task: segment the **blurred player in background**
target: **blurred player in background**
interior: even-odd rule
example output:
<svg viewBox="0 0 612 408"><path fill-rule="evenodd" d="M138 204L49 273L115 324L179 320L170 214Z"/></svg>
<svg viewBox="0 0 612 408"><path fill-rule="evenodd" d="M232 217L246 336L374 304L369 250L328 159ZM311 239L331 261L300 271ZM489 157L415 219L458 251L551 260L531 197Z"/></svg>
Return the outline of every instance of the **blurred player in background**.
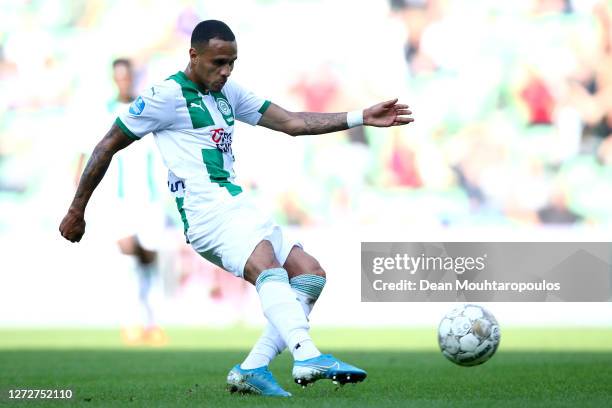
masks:
<svg viewBox="0 0 612 408"><path fill-rule="evenodd" d="M165 332L156 323L155 303L152 298L153 287L159 282L159 251L164 233L165 223L165 215L160 192L159 170L164 168L153 138L145 138L136 148L122 151L115 159L116 184L111 183L116 191L111 200L116 206L111 223L121 253L132 258L127 262L134 271L135 284L133 293L135 302L125 299L127 309L122 319L122 338L128 344L148 343L154 345L166 344ZM122 110L126 110L135 99L134 90L134 72L130 59L120 58L113 61L113 80L117 87L117 96L106 105L108 112L114 119ZM83 152L79 159L77 178L81 175L86 157Z"/></svg>
<svg viewBox="0 0 612 408"><path fill-rule="evenodd" d="M193 30L187 68L148 88L131 104L128 110L121 112L109 132L97 145L85 169L73 201L60 226L61 235L72 242L79 242L85 231L84 212L92 193L105 174L113 155L149 133L153 133L169 171L169 187L174 196L184 224L185 233L193 248L207 260L256 286L265 317L269 323L261 337L243 363L232 368L227 378L230 391L248 392L265 395L290 396L277 382L268 369L269 362L287 347L294 359L293 378L301 386L324 378L344 384L363 381L367 375L365 371L341 361L330 355L321 354L310 337L307 317L325 285L326 275L320 264L268 216L260 212L234 181L232 142L235 119L295 136L328 133L363 125L386 127L404 125L413 121L407 105L398 104L397 99L383 102L361 111L334 113L292 112L255 95L229 79L237 57L237 46L234 34L225 23L213 19L199 23ZM275 160L273 153L261 160Z"/></svg>

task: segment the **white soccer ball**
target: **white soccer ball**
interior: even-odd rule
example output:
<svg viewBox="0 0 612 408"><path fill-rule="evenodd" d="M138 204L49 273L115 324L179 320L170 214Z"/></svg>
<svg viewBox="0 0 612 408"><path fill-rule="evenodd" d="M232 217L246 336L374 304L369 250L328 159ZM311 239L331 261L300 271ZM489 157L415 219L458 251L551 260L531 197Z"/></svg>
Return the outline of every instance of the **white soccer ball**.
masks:
<svg viewBox="0 0 612 408"><path fill-rule="evenodd" d="M440 348L445 357L457 364L463 366L472 366L482 364L491 358L496 351L500 342L500 331L499 326L494 316L480 305L467 304L455 308L445 315L438 328L438 340Z"/></svg>

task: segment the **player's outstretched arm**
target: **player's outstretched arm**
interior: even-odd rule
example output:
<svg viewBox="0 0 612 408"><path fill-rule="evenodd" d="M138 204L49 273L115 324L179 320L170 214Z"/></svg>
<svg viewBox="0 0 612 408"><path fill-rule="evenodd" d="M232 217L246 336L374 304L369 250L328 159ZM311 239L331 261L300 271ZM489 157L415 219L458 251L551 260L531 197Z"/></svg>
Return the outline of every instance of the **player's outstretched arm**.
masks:
<svg viewBox="0 0 612 408"><path fill-rule="evenodd" d="M114 123L110 130L96 146L85 168L81 177L73 200L68 210L59 227L62 236L66 239L72 242L79 242L85 231L85 224L84 215L87 204L94 190L102 179L108 168L112 158L115 153L131 144L134 140L130 138Z"/></svg>
<svg viewBox="0 0 612 408"><path fill-rule="evenodd" d="M347 129L349 125L346 112L340 113L291 112L284 109L276 104L272 103L262 116L258 124L268 128L286 133L293 136L323 134ZM409 116L413 113L408 109L408 105L398 104L398 100L394 99L377 104L363 110L363 125L382 127L405 125L415 120Z"/></svg>

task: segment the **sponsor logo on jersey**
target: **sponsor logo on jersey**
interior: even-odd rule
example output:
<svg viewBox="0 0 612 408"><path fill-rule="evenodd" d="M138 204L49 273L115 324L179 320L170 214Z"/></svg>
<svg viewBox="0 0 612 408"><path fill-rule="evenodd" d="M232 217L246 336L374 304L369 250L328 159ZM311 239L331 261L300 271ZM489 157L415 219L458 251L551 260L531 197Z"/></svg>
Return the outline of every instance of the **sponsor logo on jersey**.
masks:
<svg viewBox="0 0 612 408"><path fill-rule="evenodd" d="M129 112L134 115L140 115L144 109L145 105L145 103L142 97L138 95L138 98L131 104L129 108Z"/></svg>
<svg viewBox="0 0 612 408"><path fill-rule="evenodd" d="M169 180L167 183L169 188L172 193L177 193L178 191L182 195L185 189L185 185L184 180L180 180L173 181L175 180Z"/></svg>
<svg viewBox="0 0 612 408"><path fill-rule="evenodd" d="M173 172L169 170L168 173L168 179L167 184L170 191L174 193L175 197L183 197L185 190L185 180L176 176Z"/></svg>
<svg viewBox="0 0 612 408"><path fill-rule="evenodd" d="M224 128L211 129L211 137L212 141L216 144L217 149L218 149L224 153L231 153L232 136L232 132L226 132Z"/></svg>

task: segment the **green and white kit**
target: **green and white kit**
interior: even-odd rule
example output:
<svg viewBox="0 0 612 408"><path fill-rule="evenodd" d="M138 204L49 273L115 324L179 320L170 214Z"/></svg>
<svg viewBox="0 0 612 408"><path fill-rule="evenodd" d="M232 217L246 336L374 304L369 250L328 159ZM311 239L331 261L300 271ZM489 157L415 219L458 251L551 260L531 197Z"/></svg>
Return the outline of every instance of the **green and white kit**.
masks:
<svg viewBox="0 0 612 408"><path fill-rule="evenodd" d="M234 183L232 144L235 119L256 126L270 103L229 80L220 92L208 92L200 88L182 72L178 72L161 83L148 87L126 110L119 114L116 123L130 138L139 139L152 132L168 172L168 186L175 199L184 225L186 237L197 252L208 260L242 278L246 262L256 245L263 239L272 242L278 261L283 264L293 246L299 244L288 239L285 232L266 215L259 211L238 185Z"/></svg>
<svg viewBox="0 0 612 408"><path fill-rule="evenodd" d="M115 194L112 203L116 212L113 218L114 222L110 222L114 235L119 239L131 236L136 236L140 245L144 248L151 251L161 250L163 243L166 217L165 213L162 186L159 182L164 180L165 176L161 170L162 160L154 141L151 137L145 139L119 152L113 161L113 169L109 172L115 176L116 187L114 185ZM116 101L109 105L109 110L114 116L128 109L130 104Z"/></svg>

